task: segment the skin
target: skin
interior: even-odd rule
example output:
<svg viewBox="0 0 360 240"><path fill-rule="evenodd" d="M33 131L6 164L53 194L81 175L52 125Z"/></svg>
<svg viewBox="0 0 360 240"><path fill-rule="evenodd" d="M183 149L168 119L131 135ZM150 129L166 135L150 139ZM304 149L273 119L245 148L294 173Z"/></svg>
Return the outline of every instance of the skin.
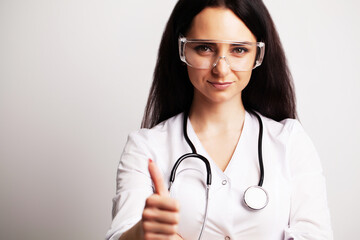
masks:
<svg viewBox="0 0 360 240"><path fill-rule="evenodd" d="M150 158L148 167L151 178L154 184L155 192L147 199L142 216L142 220L120 237L120 240L136 240L140 239L149 240L181 240L182 238L177 234L179 218L179 204L176 199L171 198L167 189L165 186L163 178L161 173L154 162Z"/></svg>
<svg viewBox="0 0 360 240"><path fill-rule="evenodd" d="M194 87L194 97L189 116L194 129L203 146L220 169L224 171L230 161L241 134L242 129L245 116L245 111L241 97L242 90L246 87L250 80L251 75L251 71L241 72L231 70L225 60L221 59L213 69L196 69L188 66L187 68L190 80ZM256 42L256 38L246 26L231 10L224 8L206 8L195 17L193 21L190 29L186 35L186 38L241 41ZM226 55L228 49L221 46L219 48L219 56ZM225 89L216 88L217 84L223 84L227 82L229 86Z"/></svg>
<svg viewBox="0 0 360 240"><path fill-rule="evenodd" d="M218 167L224 171L230 160L240 136L245 116L245 110L241 98L241 92L248 85L251 75L251 71L245 72L235 72L229 68L224 59L221 59L213 69L203 70L188 67L188 72L190 80L194 87L194 97L189 116L192 125L196 133L202 144ZM163 180L161 172L157 168L154 162L149 161L149 172L155 187L155 193L147 198L141 221L125 233L120 239L133 239L160 240L164 239L178 240L183 238L177 234L180 208L178 202L170 197ZM204 8L194 19L186 37L190 38L201 39L226 40L256 42L256 39L250 31L245 25L231 10L224 8ZM229 50L220 46L219 56L223 56ZM225 88L217 86L225 83L229 86Z"/></svg>

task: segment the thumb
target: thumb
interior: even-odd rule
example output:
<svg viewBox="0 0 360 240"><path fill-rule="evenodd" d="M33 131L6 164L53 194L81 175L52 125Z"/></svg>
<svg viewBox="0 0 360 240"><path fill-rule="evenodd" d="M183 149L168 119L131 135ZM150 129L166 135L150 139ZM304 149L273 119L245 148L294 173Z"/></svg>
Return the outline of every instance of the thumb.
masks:
<svg viewBox="0 0 360 240"><path fill-rule="evenodd" d="M154 184L155 189L155 193L156 193L163 196L168 196L169 194L167 189L166 189L162 175L160 171L156 165L153 161L154 160L149 159L148 169L152 180Z"/></svg>

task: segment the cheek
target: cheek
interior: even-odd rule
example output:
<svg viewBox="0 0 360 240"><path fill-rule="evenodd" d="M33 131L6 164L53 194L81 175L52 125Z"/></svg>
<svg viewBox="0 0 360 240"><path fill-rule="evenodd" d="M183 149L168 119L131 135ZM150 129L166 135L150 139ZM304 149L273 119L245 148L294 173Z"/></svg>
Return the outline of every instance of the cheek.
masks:
<svg viewBox="0 0 360 240"><path fill-rule="evenodd" d="M245 88L248 84L250 80L252 72L253 71L250 71L246 72L236 72L236 75L239 81L243 88Z"/></svg>
<svg viewBox="0 0 360 240"><path fill-rule="evenodd" d="M209 72L209 70L194 69L195 68L188 67L187 69L189 78L191 83L194 85L198 85L200 83L205 79L206 79L206 76Z"/></svg>

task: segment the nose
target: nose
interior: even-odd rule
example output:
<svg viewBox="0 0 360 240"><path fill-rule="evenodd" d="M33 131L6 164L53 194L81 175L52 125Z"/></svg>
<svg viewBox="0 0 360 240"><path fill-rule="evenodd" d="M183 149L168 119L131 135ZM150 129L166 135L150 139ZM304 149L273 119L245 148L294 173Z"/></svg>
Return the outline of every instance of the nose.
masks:
<svg viewBox="0 0 360 240"><path fill-rule="evenodd" d="M219 56L219 58L214 62L212 70L215 74L222 76L226 75L230 70L230 66L225 56Z"/></svg>

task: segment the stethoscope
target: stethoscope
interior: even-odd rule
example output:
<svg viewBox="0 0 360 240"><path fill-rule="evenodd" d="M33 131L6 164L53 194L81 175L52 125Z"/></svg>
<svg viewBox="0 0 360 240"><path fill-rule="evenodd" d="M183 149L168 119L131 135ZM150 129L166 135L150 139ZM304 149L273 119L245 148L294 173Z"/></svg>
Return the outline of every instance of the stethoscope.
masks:
<svg viewBox="0 0 360 240"><path fill-rule="evenodd" d="M243 201L248 208L252 210L260 210L266 207L269 201L267 192L262 188L264 177L264 169L262 155L262 144L263 126L262 121L259 115L256 112L252 111L250 112L255 115L259 123L258 149L258 156L260 171L260 179L258 185L251 186L244 191ZM191 149L193 153L187 153L183 155L177 160L172 169L170 177L169 188L168 187L169 192L174 181L177 169L182 161L188 158L197 158L203 161L206 167L207 172L206 187L206 201L204 214L204 218L200 234L198 239L200 240L206 223L208 207L209 191L212 179L211 168L208 159L203 156L198 154L195 147L189 138L187 132L187 127L188 113L184 111L183 126L183 131L184 137Z"/></svg>

